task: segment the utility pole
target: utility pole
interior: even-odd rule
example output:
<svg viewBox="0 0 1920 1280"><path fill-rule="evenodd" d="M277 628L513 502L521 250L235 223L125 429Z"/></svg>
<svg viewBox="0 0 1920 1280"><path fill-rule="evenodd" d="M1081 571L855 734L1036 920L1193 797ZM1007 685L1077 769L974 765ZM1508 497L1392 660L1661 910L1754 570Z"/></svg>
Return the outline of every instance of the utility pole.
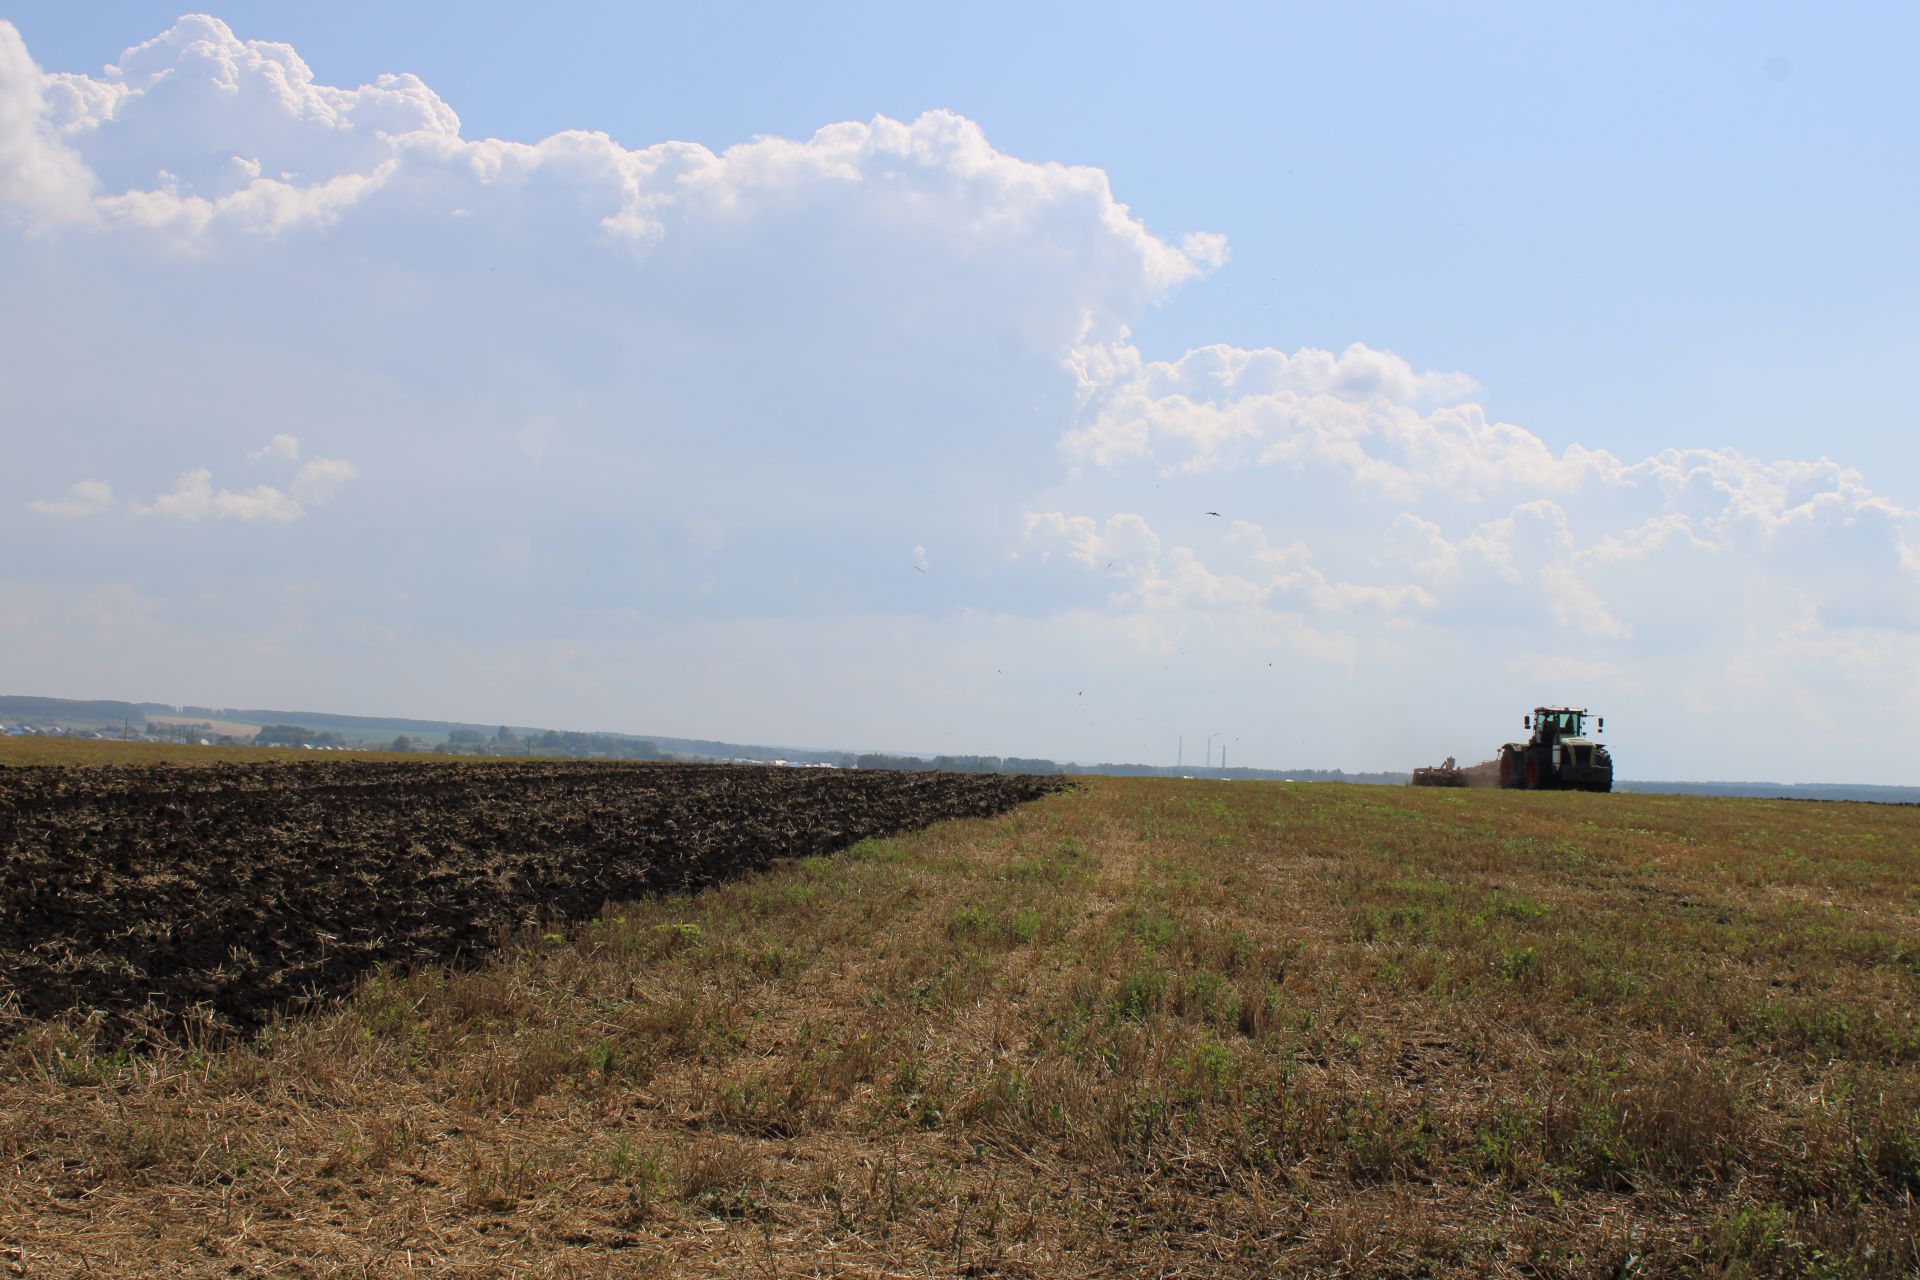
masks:
<svg viewBox="0 0 1920 1280"><path fill-rule="evenodd" d="M1177 738L1177 746L1176 767L1183 767L1184 759L1184 736L1180 734Z"/></svg>

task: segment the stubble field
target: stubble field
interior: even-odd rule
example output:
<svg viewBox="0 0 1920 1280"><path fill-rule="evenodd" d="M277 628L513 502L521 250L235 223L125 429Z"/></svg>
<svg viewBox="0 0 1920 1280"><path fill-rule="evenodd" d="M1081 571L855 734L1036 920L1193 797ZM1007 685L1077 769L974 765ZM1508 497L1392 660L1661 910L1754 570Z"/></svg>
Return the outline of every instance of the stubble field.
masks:
<svg viewBox="0 0 1920 1280"><path fill-rule="evenodd" d="M526 928L487 966L375 975L349 997L237 1043L178 1042L128 1054L57 1018L26 1024L0 1057L0 1272L28 1275L526 1276L1323 1275L1911 1275L1920 1257L1920 810L1782 802L1097 779L1009 812L863 842L704 888L618 904L574 926Z"/></svg>

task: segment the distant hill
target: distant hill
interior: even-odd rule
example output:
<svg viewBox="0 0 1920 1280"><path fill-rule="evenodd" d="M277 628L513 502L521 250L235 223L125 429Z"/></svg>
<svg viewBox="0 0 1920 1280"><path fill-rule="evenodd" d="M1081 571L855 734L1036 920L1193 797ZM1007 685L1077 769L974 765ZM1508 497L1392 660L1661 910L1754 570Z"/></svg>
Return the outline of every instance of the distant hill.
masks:
<svg viewBox="0 0 1920 1280"><path fill-rule="evenodd" d="M120 724L126 721L144 722L146 710L158 713L172 712L173 708L158 705L109 700L86 701L26 696L0 696L0 720L43 721L65 723L83 722Z"/></svg>
<svg viewBox="0 0 1920 1280"><path fill-rule="evenodd" d="M443 734L455 729L483 727L452 722L427 721L390 717L368 717L306 711L286 711L255 709L221 709L201 707L180 707L177 712L184 715L199 715L251 724L285 723L318 729L357 730L369 733L387 733ZM171 714L175 708L153 708ZM498 726L485 726L490 732Z"/></svg>
<svg viewBox="0 0 1920 1280"><path fill-rule="evenodd" d="M317 731L329 731L353 741L384 745L384 740L403 734L416 739L441 740L454 733L495 735L500 725L278 709L216 707L108 700L79 700L17 695L0 695L0 721L21 721L96 726L146 723L149 716L184 717L258 726L291 725ZM839 763L851 754L841 750L739 744L720 741L603 731L562 736L630 743L651 743L663 753L703 759L785 760L806 763ZM518 739L537 739L549 731L540 726L508 725Z"/></svg>
<svg viewBox="0 0 1920 1280"><path fill-rule="evenodd" d="M370 717L317 712L255 709L219 709L191 707L179 709L182 714L200 714L255 724L281 723L342 732L386 735L403 733L415 736L442 736L456 731L495 732L500 725L434 721L389 717ZM821 749L733 744L715 740L688 739L609 731L594 731L591 736L636 741L650 741L667 753L713 758L786 759L815 763L833 762L846 753ZM543 726L508 725L514 733L524 738L547 732ZM173 708L151 707L155 711L172 712ZM4 714L5 699L0 699L0 714Z"/></svg>
<svg viewBox="0 0 1920 1280"><path fill-rule="evenodd" d="M74 700L32 696L0 695L0 719L68 723L143 724L148 716L196 717L258 726L273 723L296 724L315 729L353 729L370 733L398 733L443 734L456 728L481 728L449 722L423 721L397 718L349 716L328 713L209 707L109 700Z"/></svg>

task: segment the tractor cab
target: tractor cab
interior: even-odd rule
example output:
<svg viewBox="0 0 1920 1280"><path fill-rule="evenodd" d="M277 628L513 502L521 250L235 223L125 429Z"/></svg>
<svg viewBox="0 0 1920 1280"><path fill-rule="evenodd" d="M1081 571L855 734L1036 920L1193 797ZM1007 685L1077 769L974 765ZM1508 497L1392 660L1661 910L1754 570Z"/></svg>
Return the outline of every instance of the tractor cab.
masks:
<svg viewBox="0 0 1920 1280"><path fill-rule="evenodd" d="M1528 717L1523 720L1523 725L1533 730L1537 741L1549 743L1568 738L1580 738L1584 736L1585 710L1560 707L1539 707Z"/></svg>

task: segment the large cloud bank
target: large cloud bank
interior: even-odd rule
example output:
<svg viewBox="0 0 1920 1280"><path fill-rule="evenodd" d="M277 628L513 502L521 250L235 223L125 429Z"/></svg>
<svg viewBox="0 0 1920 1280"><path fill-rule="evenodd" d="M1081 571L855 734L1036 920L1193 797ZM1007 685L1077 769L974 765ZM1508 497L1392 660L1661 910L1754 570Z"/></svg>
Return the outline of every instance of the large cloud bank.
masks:
<svg viewBox="0 0 1920 1280"><path fill-rule="evenodd" d="M1591 700L1646 736L1630 773L1845 775L1860 745L1892 747L1890 717L1920 715L1920 516L1844 465L1687 446L1636 459L1488 417L1473 379L1363 346L1290 352L1217 345L1153 360L1128 335L1148 307L1227 263L1219 236L1159 236L1116 199L1102 171L1007 156L959 114L829 125L807 139L628 147L601 133L571 131L530 143L464 137L454 108L406 73L349 89L323 84L293 49L189 16L96 75L38 69L13 28L0 21L0 245L19 303L1 323L16 423L42 444L3 483L0 534L44 549L31 568L0 582L0 616L16 639L0 674L20 688L275 702L876 746L1159 758L1175 732L1234 728L1244 762L1401 766L1478 746L1539 697ZM1718 726L1710 762L1675 746L1702 716Z"/></svg>
<svg viewBox="0 0 1920 1280"><path fill-rule="evenodd" d="M908 124L888 119L831 125L807 140L761 139L717 153L694 143L665 143L629 150L602 133L565 132L532 144L461 138L457 114L414 75L388 75L352 90L323 85L287 44L239 39L217 18L190 15L159 37L130 49L101 76L38 73L13 28L0 28L0 151L8 160L8 197L21 213L163 232L195 245L230 237L320 231L348 217L479 217L574 235L593 234L639 258L683 235L743 234L771 213L785 220L810 207L943 248L990 259L1002 247L1049 238L1093 293L1110 286L1113 302L1151 297L1219 263L1225 244L1216 236L1192 235L1178 248L1155 238L1116 201L1099 169L1024 162L995 151L971 121L936 111Z"/></svg>
<svg viewBox="0 0 1920 1280"><path fill-rule="evenodd" d="M1374 513L1370 550L1376 572L1407 591L1360 597L1414 602L1458 621L1547 623L1592 637L1673 636L1746 619L1759 597L1813 626L1920 628L1920 512L1873 493L1860 473L1831 461L1763 461L1730 449L1673 449L1633 462L1575 444L1557 453L1534 432L1488 420L1462 376L1416 372L1400 358L1357 345L1341 353L1207 348L1170 362L1149 361L1124 343L1074 354L1087 412L1063 444L1069 458L1109 470L1142 465L1191 477L1254 476L1260 492L1334 485L1355 515ZM1237 539L1254 562L1276 562L1252 525L1239 524Z"/></svg>

